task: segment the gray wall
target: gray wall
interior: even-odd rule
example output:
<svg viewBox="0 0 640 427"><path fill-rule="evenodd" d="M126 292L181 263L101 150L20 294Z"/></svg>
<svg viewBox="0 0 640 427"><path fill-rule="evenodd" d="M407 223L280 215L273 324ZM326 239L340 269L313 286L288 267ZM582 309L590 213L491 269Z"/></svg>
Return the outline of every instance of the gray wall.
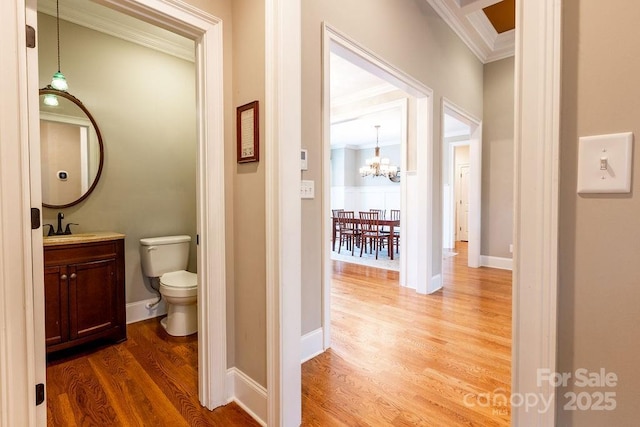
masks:
<svg viewBox="0 0 640 427"><path fill-rule="evenodd" d="M336 0L305 0L302 4L302 136L303 146L309 150L309 170L302 173L303 179L315 180L316 194L322 194L322 107L321 24L325 21L434 90L434 141L440 141L441 125L440 101L443 96L478 117L482 117L483 81L483 66L478 60L425 1L405 0L351 0L347 2ZM322 237L320 227L322 220L321 197L310 200L304 200L302 204L302 334L306 333L321 327ZM436 242L442 242L442 222L440 205L437 201L433 223ZM439 202L441 195L440 166L436 164L434 170L434 197ZM441 258L434 257L435 273L439 273L441 268ZM436 158L440 158L440 144L436 144Z"/></svg>
<svg viewBox="0 0 640 427"><path fill-rule="evenodd" d="M505 59L484 65L484 100L482 166L482 221L481 254L494 257L513 258L508 246L512 243L513 227L513 166L514 124L514 57Z"/></svg>
<svg viewBox="0 0 640 427"><path fill-rule="evenodd" d="M139 238L177 234L192 235L189 270L196 271L195 235L196 231L196 147L195 68L193 63L61 20L61 48L62 69L69 83L69 92L80 99L92 114L101 130L104 143L105 158L102 176L93 193L79 205L64 209L43 209L44 222L55 224L57 211L65 212L65 222L79 223L73 232L112 231L125 233L126 299L128 303L154 298L156 294L149 288L140 268ZM55 18L39 13L39 70L41 87L46 86L57 69L56 56Z"/></svg>
<svg viewBox="0 0 640 427"><path fill-rule="evenodd" d="M637 194L640 181L640 152L637 145L640 132L640 86L636 83L640 70L640 40L637 33L637 23L640 19L640 3L627 1L604 2L565 0L563 4L562 87L561 97L560 208L558 355L558 371L573 373L581 367L595 372L602 368L617 374L619 380L616 388L581 388L570 382L570 389L576 392L615 391L617 407L612 411L565 411L563 394L567 390L558 390L558 426L629 426L638 424L638 402L640 398L640 370L638 364L640 349L640 329L638 325L640 309L640 271L638 264L640 233L640 199ZM583 136L613 133L631 130L635 135L632 193L616 195L576 195L578 137Z"/></svg>

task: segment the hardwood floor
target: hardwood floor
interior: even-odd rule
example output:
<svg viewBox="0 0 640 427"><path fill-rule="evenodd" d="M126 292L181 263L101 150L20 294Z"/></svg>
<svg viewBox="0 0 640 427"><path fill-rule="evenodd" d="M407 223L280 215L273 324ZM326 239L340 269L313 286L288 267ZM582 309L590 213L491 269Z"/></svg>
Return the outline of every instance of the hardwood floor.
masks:
<svg viewBox="0 0 640 427"><path fill-rule="evenodd" d="M181 337L171 337L160 327L159 318L128 325L128 340L120 344L110 345L49 361L47 368L47 414L49 426L172 426L256 426L259 425L234 402L211 412L199 404L197 393L197 336Z"/></svg>
<svg viewBox="0 0 640 427"><path fill-rule="evenodd" d="M457 248L459 255L443 261L444 289L432 295L424 296L397 285L399 273L334 261L332 292L332 349L302 365L303 426L310 426L508 426L510 421L510 408L501 405L510 392L511 328L511 272L485 268L471 269L466 268L466 245ZM211 412L200 406L197 397L197 336L178 338L168 336L159 324L158 318L128 326L128 341L49 361L47 369L48 426L251 426L259 425L234 403Z"/></svg>
<svg viewBox="0 0 640 427"><path fill-rule="evenodd" d="M305 363L302 368L303 404L303 426L382 426L386 425L401 426L507 426L510 422L510 407L502 404L510 397L511 332L511 272L485 268L473 269L466 268L466 243L456 248L460 255L443 260L444 289L432 295L417 295L415 291L397 286L398 273L334 261L332 289L332 349Z"/></svg>

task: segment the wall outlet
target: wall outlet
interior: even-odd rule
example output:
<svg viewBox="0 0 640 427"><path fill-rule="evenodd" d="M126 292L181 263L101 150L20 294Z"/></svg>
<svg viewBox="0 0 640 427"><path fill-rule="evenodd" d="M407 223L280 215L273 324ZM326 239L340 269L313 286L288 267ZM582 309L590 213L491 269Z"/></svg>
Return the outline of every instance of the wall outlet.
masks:
<svg viewBox="0 0 640 427"><path fill-rule="evenodd" d="M510 244L509 247L509 252L512 253L513 253L513 244Z"/></svg>

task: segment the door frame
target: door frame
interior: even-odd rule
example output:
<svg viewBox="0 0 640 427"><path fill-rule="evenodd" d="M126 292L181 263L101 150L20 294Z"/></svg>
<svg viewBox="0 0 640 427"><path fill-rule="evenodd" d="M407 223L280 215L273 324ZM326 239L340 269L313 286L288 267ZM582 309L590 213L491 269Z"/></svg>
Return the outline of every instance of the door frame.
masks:
<svg viewBox="0 0 640 427"><path fill-rule="evenodd" d="M4 242L21 243L22 251L9 251L2 245L2 261L12 253L22 256L21 271L8 268L4 277L14 277L11 282L3 281L0 296L5 294L7 283L24 283L20 302L0 297L0 304L7 314L19 309L25 310L26 316L11 316L25 320L13 330L21 334L25 353L21 363L16 363L14 356L15 345L9 347L8 343L17 341L14 334L0 334L0 370L3 374L0 390L2 425L43 425L46 421L46 405L30 406L35 399L35 382L45 383L45 350L43 330L44 320L44 296L42 272L42 229L31 230L28 222L30 206L40 206L41 197L39 161L29 162L30 157L39 159L38 109L37 49L25 49L24 26L27 22L37 30L37 4L35 0L19 0L15 2L3 2L2 16L10 16L6 30L2 34L16 48L15 73L7 79L14 86L0 102L3 114L8 109L14 110L16 127L2 129L2 138L9 136L18 143L0 155L2 170L0 181L3 187L8 183L5 173L11 173L16 183L11 192L2 192L2 202L14 205L17 198L22 201L10 213L1 217L0 232ZM198 247L200 308L199 313L199 398L201 403L210 409L226 404L226 296L224 204L224 152L223 67L222 20L188 5L160 0L100 0L103 4L150 23L161 26L196 41L198 126L198 175L197 192L198 232L201 241ZM20 383L11 376L4 376L4 371L26 376ZM6 232L9 226L24 235L10 237ZM17 384L22 384L16 392L6 393L9 385L13 391ZM19 221L10 216L19 213ZM11 370L5 363L12 360Z"/></svg>
<svg viewBox="0 0 640 427"><path fill-rule="evenodd" d="M428 244L432 239L414 239L416 235L433 236L432 223L433 185L433 91L412 77L399 70L358 43L325 22L323 26L323 66L322 127L323 131L322 170L322 246L322 321L323 349L328 349L331 345L331 243L332 225L330 217L330 132L331 122L330 99L330 53L334 52L358 66L382 78L408 94L408 108L415 116L413 123L415 136L413 142L417 154L415 165L410 165L408 161L408 141L402 144L401 223L409 225L403 227L405 237L401 241L401 253L415 253L411 260L404 256L401 262L401 285L410 287L423 294L434 292L440 287L441 281L433 279L433 251L442 251L441 245ZM425 197L406 198L408 191L420 189L426 189Z"/></svg>
<svg viewBox="0 0 640 427"><path fill-rule="evenodd" d="M446 207L443 201L443 218L447 215L453 216L454 208L453 179L455 172L452 166L453 158L445 147L449 146L450 151L454 146L468 144L470 148L469 158L470 168L469 206L468 267L477 268L481 266L481 247L482 177L482 121L443 96L441 108L442 128L444 130L445 115L453 116L458 120L468 125L470 129L469 142L459 143L448 143L442 131L442 162L448 162L450 173L446 180L450 181L449 195L450 205ZM445 181L445 168L443 168L443 181Z"/></svg>
<svg viewBox="0 0 640 427"><path fill-rule="evenodd" d="M99 0L98 3L151 24L156 25L195 41L197 125L198 150L196 195L197 203L197 231L199 238L197 249L198 275L198 392L200 403L210 410L228 403L225 380L227 372L225 228L224 159L223 36L222 20L206 12L184 3L162 0Z"/></svg>
<svg viewBox="0 0 640 427"><path fill-rule="evenodd" d="M558 251L560 112L561 82L562 0L519 1L516 7L515 107L514 232L512 375L512 394L524 397L532 393L551 403L549 410L543 413L521 406L512 408L512 425L553 426L556 421L556 389L548 381L541 384L536 375L540 368L556 373L558 288Z"/></svg>

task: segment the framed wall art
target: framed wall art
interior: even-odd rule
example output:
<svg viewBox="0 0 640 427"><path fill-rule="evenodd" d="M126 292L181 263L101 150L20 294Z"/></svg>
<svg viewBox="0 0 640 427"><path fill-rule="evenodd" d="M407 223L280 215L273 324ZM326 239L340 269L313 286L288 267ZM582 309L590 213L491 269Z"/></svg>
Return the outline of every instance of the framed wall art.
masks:
<svg viewBox="0 0 640 427"><path fill-rule="evenodd" d="M257 100L237 108L237 163L255 162L259 161L259 104Z"/></svg>

